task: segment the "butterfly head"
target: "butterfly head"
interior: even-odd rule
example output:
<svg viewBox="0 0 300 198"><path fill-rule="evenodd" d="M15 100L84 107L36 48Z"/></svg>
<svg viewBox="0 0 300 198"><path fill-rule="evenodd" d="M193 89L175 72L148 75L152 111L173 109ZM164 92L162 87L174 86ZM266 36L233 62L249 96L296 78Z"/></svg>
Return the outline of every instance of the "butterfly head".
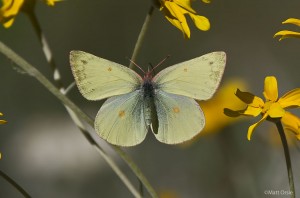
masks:
<svg viewBox="0 0 300 198"><path fill-rule="evenodd" d="M144 73L144 79L143 77L144 82L147 81L151 81L153 76L154 71L158 66L163 65L161 64L171 56L169 55L167 56L160 62L154 67L151 68L153 69L149 69L149 67L147 72L146 72L138 65L133 61L129 59L130 62L132 63Z"/></svg>

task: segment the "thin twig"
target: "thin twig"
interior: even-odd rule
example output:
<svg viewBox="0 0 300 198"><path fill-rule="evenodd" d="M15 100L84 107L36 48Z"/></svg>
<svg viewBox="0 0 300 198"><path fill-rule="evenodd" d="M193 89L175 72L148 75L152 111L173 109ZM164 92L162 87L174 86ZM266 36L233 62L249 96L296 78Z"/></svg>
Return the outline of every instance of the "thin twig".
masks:
<svg viewBox="0 0 300 198"><path fill-rule="evenodd" d="M65 105L73 111L80 119L84 121L92 127L95 121L87 115L78 107L67 97L63 94L44 76L34 67L0 41L0 52L6 56L27 73L35 78L48 90L56 97ZM133 161L121 148L116 146L111 146L127 164L138 178L139 178L145 187L152 197L158 197L155 191L141 171ZM99 149L99 145L89 133L84 135L90 138L89 141L93 142L98 151L102 153L102 149ZM127 182L126 186L130 184ZM122 178L118 175L122 180L124 182ZM126 178L125 174L123 178Z"/></svg>
<svg viewBox="0 0 300 198"><path fill-rule="evenodd" d="M25 190L10 177L1 170L0 171L0 176L2 177L21 193L24 197L29 198L31 197Z"/></svg>
<svg viewBox="0 0 300 198"><path fill-rule="evenodd" d="M125 153L121 148L113 145L114 150L118 153L127 164L130 168L143 184L151 196L151 197L156 198L158 198L158 196L154 189L149 182L142 172L130 157L130 156Z"/></svg>
<svg viewBox="0 0 300 198"><path fill-rule="evenodd" d="M278 131L279 132L282 143L284 150L284 151L286 162L288 174L289 184L291 192L291 198L295 198L295 191L293 175L291 163L291 160L288 146L286 138L283 127L281 121L277 121L276 124Z"/></svg>
<svg viewBox="0 0 300 198"><path fill-rule="evenodd" d="M151 5L151 6L148 13L146 17L143 25L140 32L136 43L134 48L133 53L131 57L131 61L128 67L132 69L134 65L133 62L137 61L136 60L136 58L139 52L141 47L144 40L145 35L149 26L150 20L154 10L154 6Z"/></svg>
<svg viewBox="0 0 300 198"><path fill-rule="evenodd" d="M46 37L42 31L41 27L35 14L33 10L28 10L30 11L25 12L29 18L33 27L34 27L35 32L38 37L40 42L42 46L42 50L45 56L46 60L51 68L54 81L55 81L55 85L63 92L65 88L64 87L62 81L61 75L53 57L53 54L51 49L46 38Z"/></svg>

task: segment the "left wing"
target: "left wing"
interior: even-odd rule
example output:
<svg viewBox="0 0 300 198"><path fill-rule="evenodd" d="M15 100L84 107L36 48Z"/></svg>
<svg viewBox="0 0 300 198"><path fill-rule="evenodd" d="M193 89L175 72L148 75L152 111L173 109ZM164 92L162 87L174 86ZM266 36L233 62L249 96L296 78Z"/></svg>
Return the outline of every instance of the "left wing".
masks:
<svg viewBox="0 0 300 198"><path fill-rule="evenodd" d="M120 146L133 146L138 144L142 142L145 138L148 130L146 126L144 115L143 102L143 94L142 96L139 89L135 91L130 93L112 97L105 101L105 102L101 107L95 119L95 129L100 137L112 144Z"/></svg>
<svg viewBox="0 0 300 198"><path fill-rule="evenodd" d="M142 82L142 78L135 72L127 67L121 65L117 63L104 59L82 51L70 51L70 61L72 72L74 76L75 80L80 92L86 99L91 100L98 100L106 98L131 92L135 90L139 87Z"/></svg>
<svg viewBox="0 0 300 198"><path fill-rule="evenodd" d="M197 102L191 98L183 96L167 93L163 91L158 90L155 95L155 104L157 113L158 123L158 131L154 131L154 134L159 141L168 144L175 144L183 142L189 140L199 133L203 128L205 124L205 118L203 113Z"/></svg>
<svg viewBox="0 0 300 198"><path fill-rule="evenodd" d="M181 95L193 98L199 100L206 100L212 97L220 83L225 67L226 60L226 56L225 52L214 52L207 54L191 60L183 62L167 68L158 73L153 79L156 84L159 87L157 88L170 93Z"/></svg>

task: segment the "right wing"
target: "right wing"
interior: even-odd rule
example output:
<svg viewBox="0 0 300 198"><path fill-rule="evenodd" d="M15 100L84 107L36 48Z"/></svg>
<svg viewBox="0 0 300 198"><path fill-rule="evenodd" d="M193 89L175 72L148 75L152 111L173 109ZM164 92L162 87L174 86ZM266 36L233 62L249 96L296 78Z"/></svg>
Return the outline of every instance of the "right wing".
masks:
<svg viewBox="0 0 300 198"><path fill-rule="evenodd" d="M155 104L157 113L158 123L158 131L154 131L155 137L161 142L168 144L177 144L192 139L196 135L204 128L205 124L205 118L203 113L197 102L194 99L187 97L169 93L160 90L156 92L155 100Z"/></svg>
<svg viewBox="0 0 300 198"><path fill-rule="evenodd" d="M128 93L134 91L142 83L142 79L137 73L130 69L117 63L104 59L98 57L88 53L81 51L70 51L70 62L73 74L75 78L76 83L81 93L86 99L91 100L98 100L106 98L117 95Z"/></svg>
<svg viewBox="0 0 300 198"><path fill-rule="evenodd" d="M213 52L169 67L168 67L157 74L153 79L153 80L161 90L170 93L190 97L199 100L206 100L212 97L220 83L225 67L226 60L226 56L225 52Z"/></svg>
<svg viewBox="0 0 300 198"><path fill-rule="evenodd" d="M143 104L143 96L140 90L135 91L127 94L112 97L105 101L98 113L95 120L95 129L101 138L105 139L109 143L120 146L133 146L138 144L142 142L145 138L148 130L145 122Z"/></svg>

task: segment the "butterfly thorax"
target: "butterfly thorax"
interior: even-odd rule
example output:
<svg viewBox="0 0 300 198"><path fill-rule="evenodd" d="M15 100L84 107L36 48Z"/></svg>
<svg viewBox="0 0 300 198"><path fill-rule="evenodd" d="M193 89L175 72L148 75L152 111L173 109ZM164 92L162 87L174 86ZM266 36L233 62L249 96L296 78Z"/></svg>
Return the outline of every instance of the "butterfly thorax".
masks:
<svg viewBox="0 0 300 198"><path fill-rule="evenodd" d="M148 97L152 98L154 95L154 88L153 83L151 79L145 79L142 85L143 94L144 98Z"/></svg>

